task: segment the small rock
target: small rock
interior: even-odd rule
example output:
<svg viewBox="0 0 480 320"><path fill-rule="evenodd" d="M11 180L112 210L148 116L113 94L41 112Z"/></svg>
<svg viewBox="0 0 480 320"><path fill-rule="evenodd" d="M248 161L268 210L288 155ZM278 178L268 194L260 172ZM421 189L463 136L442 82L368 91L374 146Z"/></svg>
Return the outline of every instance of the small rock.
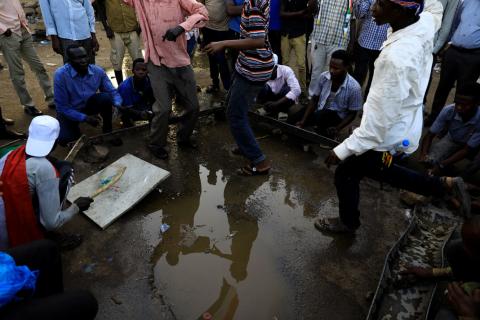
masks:
<svg viewBox="0 0 480 320"><path fill-rule="evenodd" d="M123 302L118 299L112 296L111 299L115 304L119 305L123 304L121 303Z"/></svg>

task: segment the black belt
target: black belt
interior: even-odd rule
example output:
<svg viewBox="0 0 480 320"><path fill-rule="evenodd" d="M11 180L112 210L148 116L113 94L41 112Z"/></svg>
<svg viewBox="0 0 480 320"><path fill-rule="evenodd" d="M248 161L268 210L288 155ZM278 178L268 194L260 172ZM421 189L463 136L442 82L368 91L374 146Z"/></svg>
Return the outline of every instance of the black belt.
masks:
<svg viewBox="0 0 480 320"><path fill-rule="evenodd" d="M480 48L476 48L470 49L460 47L453 45L451 45L451 49L452 48L460 52L465 53L480 53Z"/></svg>

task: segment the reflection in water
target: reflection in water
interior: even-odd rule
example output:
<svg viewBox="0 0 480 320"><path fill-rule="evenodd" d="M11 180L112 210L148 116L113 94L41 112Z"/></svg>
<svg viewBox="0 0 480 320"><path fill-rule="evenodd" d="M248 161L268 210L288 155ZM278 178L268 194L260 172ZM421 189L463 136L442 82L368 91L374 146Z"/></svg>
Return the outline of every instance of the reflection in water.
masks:
<svg viewBox="0 0 480 320"><path fill-rule="evenodd" d="M201 165L192 164L184 170L189 178L188 189L179 197L162 205L161 222L170 225L170 229L162 235L162 239L154 251L152 259L154 264L155 283L172 307L178 319L190 319L201 318L206 311L217 319L272 318L276 313L285 309L287 292L285 281L279 273L269 245L273 242L270 230L264 232L259 246L255 245L260 234L259 218L270 213L270 209L277 205L284 206L282 199L289 197L284 191L284 181L278 181L279 189L273 193L267 176L250 179L236 176L224 177L222 171L209 163L209 169Z"/></svg>

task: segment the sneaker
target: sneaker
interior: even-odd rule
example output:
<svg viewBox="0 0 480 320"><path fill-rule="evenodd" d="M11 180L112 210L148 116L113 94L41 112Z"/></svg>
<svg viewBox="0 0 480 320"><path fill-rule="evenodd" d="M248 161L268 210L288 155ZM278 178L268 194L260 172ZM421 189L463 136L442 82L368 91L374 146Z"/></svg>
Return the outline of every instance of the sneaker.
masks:
<svg viewBox="0 0 480 320"><path fill-rule="evenodd" d="M3 117L1 120L6 125L10 125L8 126L14 125L15 121L12 119Z"/></svg>
<svg viewBox="0 0 480 320"><path fill-rule="evenodd" d="M34 106L24 106L24 112L29 115L33 117L39 116L44 114L43 113L43 112L38 109Z"/></svg>
<svg viewBox="0 0 480 320"><path fill-rule="evenodd" d="M206 92L206 93L211 94L216 93L220 91L220 89L219 85L211 85L207 87Z"/></svg>
<svg viewBox="0 0 480 320"><path fill-rule="evenodd" d="M155 146L149 145L148 148L152 154L156 157L160 159L167 159L168 157L168 152L164 149L166 148Z"/></svg>

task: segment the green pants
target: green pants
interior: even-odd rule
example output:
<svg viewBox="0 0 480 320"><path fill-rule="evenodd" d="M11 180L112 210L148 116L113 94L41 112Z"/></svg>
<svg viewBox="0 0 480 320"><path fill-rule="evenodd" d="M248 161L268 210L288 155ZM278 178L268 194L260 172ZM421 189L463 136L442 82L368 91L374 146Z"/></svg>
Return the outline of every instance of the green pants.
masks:
<svg viewBox="0 0 480 320"><path fill-rule="evenodd" d="M53 103L53 93L51 83L48 75L34 48L32 37L26 29L22 28L22 34L21 36L13 32L9 37L0 34L0 46L9 69L10 77L13 85L16 91L22 105L27 106L34 106L34 103L27 89L25 81L25 74L22 61L22 57L27 62L31 69L35 74L44 93L47 104Z"/></svg>

